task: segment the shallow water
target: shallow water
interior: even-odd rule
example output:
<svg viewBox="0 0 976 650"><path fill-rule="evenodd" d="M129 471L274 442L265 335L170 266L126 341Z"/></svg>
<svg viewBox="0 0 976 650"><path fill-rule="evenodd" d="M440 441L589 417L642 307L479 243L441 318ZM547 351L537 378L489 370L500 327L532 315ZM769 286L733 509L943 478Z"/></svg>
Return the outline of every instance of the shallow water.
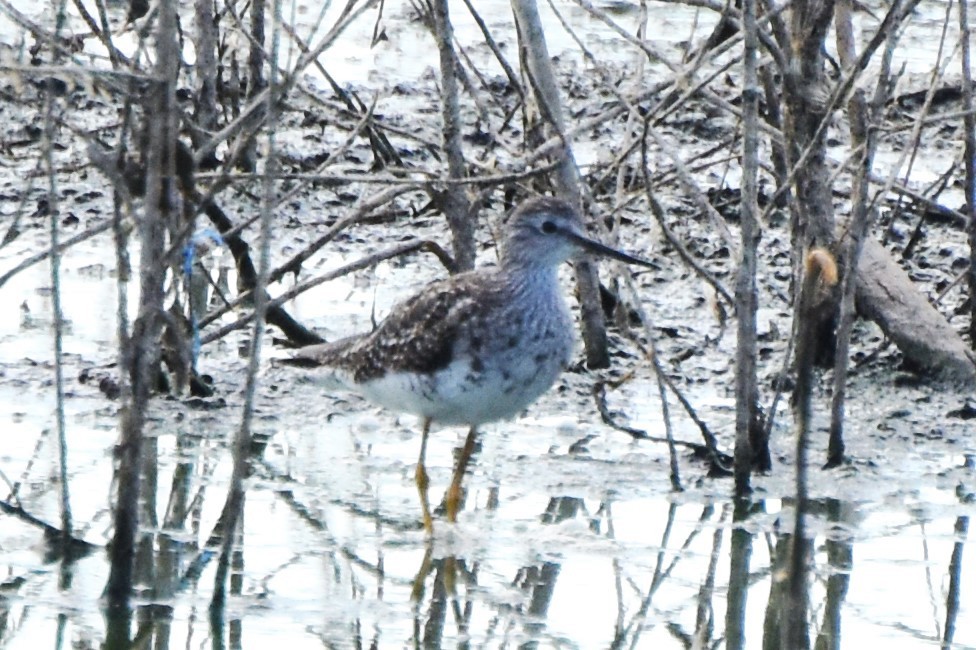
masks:
<svg viewBox="0 0 976 650"><path fill-rule="evenodd" d="M240 593L230 600L227 621L238 620L241 646L264 647L273 639L296 647L460 643L505 647L531 641L541 647L623 647L676 647L706 619L713 639L723 635L731 574L729 555L733 528L729 481L703 479L704 466L681 456L685 493L670 492L664 448L634 441L601 425L580 394L593 377L574 373L517 421L488 427L467 485L469 500L456 528L437 520L433 559L458 558L457 602L445 599L431 576L421 601L412 601L413 582L427 551L412 478L419 437L413 418L395 418L352 397L324 398L317 387L276 369L266 370L255 432L272 436L264 460L249 487L244 522ZM833 606L838 609L843 648L881 641L886 648L936 647L943 627L953 548L958 542L962 591L954 647L976 647L969 591L976 567L967 537L953 532L972 512L973 471L940 440L875 450L851 434L855 465L833 473L813 472L816 577L811 588L815 630ZM226 442L238 422L240 396L230 390L226 407L210 411L160 399L154 403L150 428L158 461L155 513L162 522L169 502L179 494L199 498L198 511L178 529L146 529L155 544L155 578L144 587L164 592L167 570L177 585L172 596L145 597L166 607L153 615L156 638L165 630L173 647L210 642L207 612L214 561L205 563L199 579L184 576L218 517L230 468ZM5 645L23 649L51 639L55 622L64 625L64 640L97 643L104 633L99 597L107 575L106 557L99 551L68 566L42 561L43 545L37 529L11 516L0 518L8 589ZM39 432L52 426L50 372L44 365L24 369L26 359L44 363L47 328L14 326L6 319L0 340L8 352L16 342L22 352L5 359L0 418L7 423L2 464L10 480L27 475L19 496L26 510L57 524L53 436ZM70 397L67 401L72 505L75 521L86 540L102 546L110 527L108 500L117 407L75 380L80 366L111 359L111 332L92 337L91 312L66 310L75 325L65 342ZM752 547L743 612L746 647L759 647L776 570L771 565L780 531L790 530L790 468L779 462L772 476L760 480L755 513L741 528ZM435 430L428 457L435 500L450 478L452 450L464 432L450 428ZM228 387L244 365L228 347L206 351L202 367L220 366ZM92 295L106 281L73 273L65 270L66 291ZM690 395L705 410L732 412L730 400L700 397L715 389L705 386ZM659 428L651 401L633 420L649 430ZM646 370L626 391L651 394ZM583 451L570 453L570 444L595 433ZM968 505L955 494L956 486L968 486ZM45 300L27 298L40 318ZM682 424L677 436L693 440L695 432ZM183 483L174 476L181 463L189 475ZM837 595L837 581L846 581L846 594Z"/></svg>
<svg viewBox="0 0 976 650"><path fill-rule="evenodd" d="M705 465L679 452L683 492L672 492L665 446L634 440L602 424L589 395L596 373L570 372L520 419L486 427L466 486L470 494L456 527L437 517L433 542L426 542L412 477L420 438L415 419L382 412L349 395L327 395L302 377L264 364L254 428L269 444L248 487L235 588L222 622L212 626L207 613L216 561L200 551L218 520L231 471L228 442L240 420L244 366L241 333L204 348L199 368L217 378L218 396L205 402L155 399L148 428L148 476L137 628L158 647L437 647L668 648L716 646L737 627L745 632L742 647L761 648L780 598L785 533L791 530L792 454L788 413L778 415L772 475L757 478L753 512L737 524L729 481L707 479ZM884 358L854 375L848 414L850 465L832 472L811 469L813 573L810 589L812 635L829 647L937 648L951 620L956 648L976 648L976 618L973 614L974 550L963 528L974 511L976 473L966 460L976 449L965 421L948 415L969 397L929 385L897 385ZM71 503L76 533L99 549L71 563L50 556L39 527L11 514L0 518L0 640L5 648L101 646L107 635L100 597L109 570L103 548L110 533L113 454L119 403L103 398L96 381L80 381L84 370L111 375L115 352L116 290L109 234L72 248L64 260L66 403ZM5 422L0 467L27 513L58 525L49 269L41 263L0 287L0 422ZM729 380L734 337L720 332L686 274L671 269L674 290L662 291L646 276L637 284L658 329L676 328L680 342L700 351L674 367L688 378L684 388L701 415L731 449L734 412ZM442 273L431 259L416 257L326 285L290 306L301 321L320 324L328 339L369 329L371 309L381 316L393 303ZM652 373L626 341L617 339L617 369L635 370L635 377L608 396L609 406L631 425L662 436L661 410ZM393 64L424 40L415 25L390 21L391 46L351 57L344 79L418 78L431 64L406 70ZM448 483L461 429L435 429L427 456L435 504ZM38 229L0 251L0 272L44 244ZM688 38L694 16L660 5L667 34ZM309 265L317 273L359 256L349 245ZM678 439L698 441L698 431L671 403ZM606 30L572 10L595 43L610 36ZM447 240L439 221L416 225L415 234ZM550 51L563 55L571 44L554 28ZM824 436L816 436L810 458L815 464L823 457ZM172 526L162 524L174 509L188 512ZM781 306L772 305L768 321L781 320ZM460 24L458 38L471 38L470 25ZM865 325L858 334L869 341L873 330ZM956 584L959 604L950 606Z"/></svg>

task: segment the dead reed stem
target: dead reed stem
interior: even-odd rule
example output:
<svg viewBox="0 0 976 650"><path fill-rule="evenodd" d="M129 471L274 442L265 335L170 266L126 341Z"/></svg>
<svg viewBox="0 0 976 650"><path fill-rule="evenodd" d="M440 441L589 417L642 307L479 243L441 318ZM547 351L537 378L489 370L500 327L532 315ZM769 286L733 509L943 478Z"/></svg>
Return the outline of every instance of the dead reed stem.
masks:
<svg viewBox="0 0 976 650"><path fill-rule="evenodd" d="M757 73L758 45L755 0L743 0L743 19L744 41L742 107L743 117L741 216L741 240L740 255L735 287L735 299L737 323L737 339L735 381L736 415L735 459L734 466L736 497L743 498L751 492L750 476L756 458L769 459L768 443L761 434L762 429L758 422L758 395L756 357L756 313L758 306L756 281L758 248L761 235L758 219L758 104L761 90Z"/></svg>

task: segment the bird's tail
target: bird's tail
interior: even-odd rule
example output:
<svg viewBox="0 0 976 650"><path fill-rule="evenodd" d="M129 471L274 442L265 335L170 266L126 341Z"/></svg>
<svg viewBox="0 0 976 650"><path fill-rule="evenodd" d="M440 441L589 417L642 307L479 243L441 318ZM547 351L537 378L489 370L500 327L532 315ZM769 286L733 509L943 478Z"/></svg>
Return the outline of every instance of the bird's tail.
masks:
<svg viewBox="0 0 976 650"><path fill-rule="evenodd" d="M307 372L302 373L304 379L327 390L348 388L349 382L346 374L337 363L340 351L345 350L351 341L347 338L335 342L308 346L297 349L284 356L272 358L272 366L302 369Z"/></svg>

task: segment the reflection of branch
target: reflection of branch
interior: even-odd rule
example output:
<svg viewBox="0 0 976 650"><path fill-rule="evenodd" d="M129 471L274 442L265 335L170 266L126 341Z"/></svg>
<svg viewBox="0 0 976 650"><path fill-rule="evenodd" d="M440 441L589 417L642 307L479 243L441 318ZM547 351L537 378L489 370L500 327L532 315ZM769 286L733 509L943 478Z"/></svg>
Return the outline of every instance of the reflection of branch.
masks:
<svg viewBox="0 0 976 650"><path fill-rule="evenodd" d="M827 534L824 545L827 553L827 565L832 569L826 579L826 597L823 607L823 621L817 634L816 648L835 646L841 637L841 614L843 610L853 568L853 538L848 535L838 536ZM851 519L852 509L847 502L831 498L824 500L824 505L829 521L838 527L856 525Z"/></svg>
<svg viewBox="0 0 976 650"><path fill-rule="evenodd" d="M42 530L47 540L56 540L58 548L67 541L68 555L75 557L93 552L100 547L75 536L67 534L60 529L42 520L26 511L21 505L15 505L5 500L0 500L0 509L6 514L14 516L27 523Z"/></svg>
<svg viewBox="0 0 976 650"><path fill-rule="evenodd" d="M263 457L268 440L256 436L248 455L251 462L252 471L259 471L264 479L273 485L272 490L280 498L313 530L327 536L327 542L336 548L341 555L353 564L382 579L392 579L384 573L383 567L362 558L349 547L340 543L331 535L325 522L306 505L297 499L290 486L294 481L276 471L272 467ZM190 561L178 582L180 590L184 590L201 577L205 568L216 555L225 533L226 510L219 517L206 541L195 557ZM402 522L382 517L377 513L361 510L349 504L334 500L329 502L344 508L350 513L362 515L399 530L405 530ZM400 584L409 584L409 581L401 581Z"/></svg>
<svg viewBox="0 0 976 650"><path fill-rule="evenodd" d="M650 608L653 596L665 577L662 571L665 552L668 546L678 507L672 500L669 504L668 516L659 547L654 571L650 586L646 595L642 600L638 610L627 625L620 625L610 646L610 650L618 650L626 645L628 635L633 634L630 644L630 648L635 646L642 631Z"/></svg>
<svg viewBox="0 0 976 650"><path fill-rule="evenodd" d="M312 529L326 536L328 543L335 545L338 551L344 558L373 576L381 578L390 578L384 572L382 567L361 557L352 551L349 546L337 542L329 531L326 523L305 504L299 501L296 497L294 491L286 487L273 490L275 494L288 505L295 514ZM403 585L410 584L409 580L400 580Z"/></svg>
<svg viewBox="0 0 976 650"><path fill-rule="evenodd" d="M747 498L737 498L734 506L729 555L729 573L724 633L727 649L732 650L740 650L746 647L745 641L747 633L746 615L750 576L750 562L755 534L744 525L753 515L762 513L761 506L756 506L752 500Z"/></svg>
<svg viewBox="0 0 976 650"><path fill-rule="evenodd" d="M714 512L714 507L710 505L705 505L695 529L691 531L680 548L675 551L673 559L666 569L662 569L665 551L668 545L678 506L672 502L669 508L668 520L663 534L657 561L651 583L639 609L625 628L621 630L610 647L614 650L627 646L632 647L636 646L641 632L646 628L644 624L651 607L653 597L658 589L669 577L680 561L691 557L687 552L693 542L704 528L705 523L710 520ZM629 643L627 637L633 635ZM676 629L671 632L681 631Z"/></svg>
<svg viewBox="0 0 976 650"><path fill-rule="evenodd" d="M541 631L550 605L561 568L561 563L549 561L536 565L524 566L520 568L512 584L529 595L528 617L524 624L528 633L533 636ZM541 518L543 524L557 524L575 518L583 504L582 499L574 497L553 497L549 502L546 511Z"/></svg>
<svg viewBox="0 0 976 650"><path fill-rule="evenodd" d="M325 523L306 506L296 498L292 489L282 484L297 483L294 479L276 469L266 459L262 458L257 461L256 469L260 472L262 479L274 484L274 492L281 498L312 528L323 532L327 530ZM401 532L421 529L421 523L413 518L405 522L403 519L390 517L382 514L378 507L374 509L366 509L351 501L347 501L336 497L327 498L325 503L341 508L351 516L366 519L373 522L377 526L383 526Z"/></svg>
<svg viewBox="0 0 976 650"><path fill-rule="evenodd" d="M963 560L963 554L969 527L969 516L958 516L954 525L955 539L948 569L949 577L949 585L946 597L946 616L945 620L942 647L951 649L956 626L956 622L960 607L960 596ZM962 482L957 487L957 495L962 503L973 504L974 496ZM963 467L971 474L976 465L976 456L967 453Z"/></svg>
<svg viewBox="0 0 976 650"><path fill-rule="evenodd" d="M721 554L725 529L725 524L731 504L726 502L723 507L718 523L713 534L712 552L710 555L709 562L704 581L699 590L697 601L697 610L695 634L696 641L705 647L709 646L712 639L712 632L714 627L712 599L714 595L715 581L716 574Z"/></svg>

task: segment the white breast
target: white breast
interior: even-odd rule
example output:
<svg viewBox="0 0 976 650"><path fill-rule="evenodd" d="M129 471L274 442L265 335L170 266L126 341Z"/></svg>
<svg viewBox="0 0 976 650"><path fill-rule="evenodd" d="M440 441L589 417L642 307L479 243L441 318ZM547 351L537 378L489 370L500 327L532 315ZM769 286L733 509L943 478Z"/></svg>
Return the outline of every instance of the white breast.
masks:
<svg viewBox="0 0 976 650"><path fill-rule="evenodd" d="M493 364L476 373L468 360L454 362L430 376L407 373L388 373L382 377L359 385L359 389L366 399L392 410L411 413L444 424L462 424L474 426L493 421L514 417L550 388L564 368L564 359L553 354L540 362L527 355L505 364Z"/></svg>
<svg viewBox="0 0 976 650"><path fill-rule="evenodd" d="M464 424L472 426L516 416L551 387L571 359L574 342L570 317L561 300L547 305L535 305L542 313L522 313L508 320L504 337L495 332L483 337L485 341L477 352L460 345L453 362L443 369L429 375L389 371L383 376L358 385L358 389L367 399L392 410L411 413L445 424Z"/></svg>

